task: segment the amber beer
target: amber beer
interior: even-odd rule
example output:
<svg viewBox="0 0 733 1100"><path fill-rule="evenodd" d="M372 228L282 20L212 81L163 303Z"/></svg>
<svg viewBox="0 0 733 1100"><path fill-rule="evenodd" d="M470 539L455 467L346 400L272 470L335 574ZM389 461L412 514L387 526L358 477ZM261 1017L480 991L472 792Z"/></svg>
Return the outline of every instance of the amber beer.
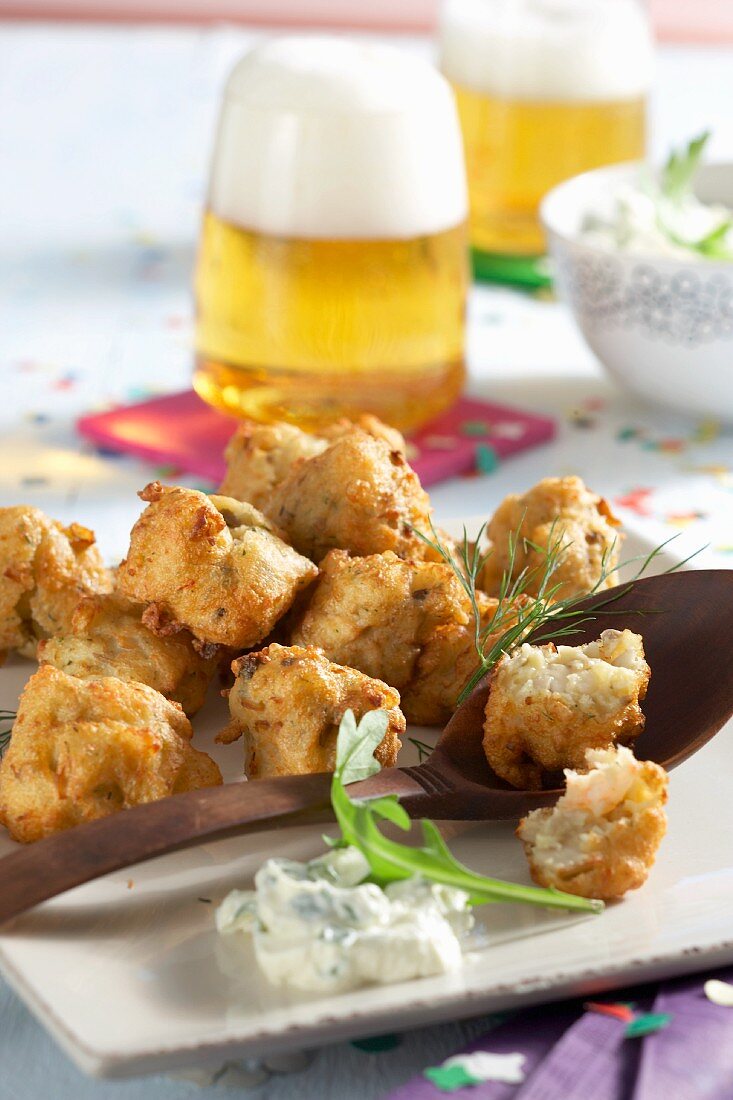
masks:
<svg viewBox="0 0 733 1100"><path fill-rule="evenodd" d="M536 211L545 192L568 177L604 164L642 158L645 148L646 98L651 77L651 43L646 18L637 0L448 0L444 8L441 35L441 67L454 86L464 141L470 201L470 233L472 245L481 252L535 256L545 249Z"/></svg>
<svg viewBox="0 0 733 1100"><path fill-rule="evenodd" d="M207 401L230 412L265 419L286 418L307 426L368 410L403 428L415 427L454 401L463 383L464 310L467 278L466 190L459 129L452 92L437 70L392 50L328 39L299 39L273 42L245 58L232 74L223 106L196 272L197 311L195 388Z"/></svg>

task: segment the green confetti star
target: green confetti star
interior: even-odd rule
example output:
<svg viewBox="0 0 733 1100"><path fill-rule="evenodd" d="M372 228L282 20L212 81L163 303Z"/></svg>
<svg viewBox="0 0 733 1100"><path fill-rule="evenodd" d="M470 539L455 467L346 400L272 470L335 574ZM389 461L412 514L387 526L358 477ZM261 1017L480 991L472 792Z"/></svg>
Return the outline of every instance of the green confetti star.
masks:
<svg viewBox="0 0 733 1100"><path fill-rule="evenodd" d="M499 457L494 449L490 446L486 444L479 444L476 449L476 467L480 474L489 474L494 472L499 466Z"/></svg>
<svg viewBox="0 0 733 1100"><path fill-rule="evenodd" d="M625 1037L630 1038L640 1038L654 1033L665 1028L670 1024L672 1017L670 1013L650 1013L641 1015L629 1023L625 1031Z"/></svg>
<svg viewBox="0 0 733 1100"><path fill-rule="evenodd" d="M438 1090L445 1092L454 1092L461 1088L481 1083L480 1079L473 1076L461 1065L453 1065L449 1066L427 1067L423 1075L431 1081Z"/></svg>

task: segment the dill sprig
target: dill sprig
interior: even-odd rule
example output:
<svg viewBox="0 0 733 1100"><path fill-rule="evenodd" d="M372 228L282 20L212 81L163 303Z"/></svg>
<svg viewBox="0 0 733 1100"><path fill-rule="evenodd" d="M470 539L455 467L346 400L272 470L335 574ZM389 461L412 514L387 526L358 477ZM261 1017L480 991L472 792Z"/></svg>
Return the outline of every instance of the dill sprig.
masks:
<svg viewBox="0 0 733 1100"><path fill-rule="evenodd" d="M415 748L418 754L418 761L421 763L430 756L433 751L434 746L414 737L409 737L408 740Z"/></svg>
<svg viewBox="0 0 733 1100"><path fill-rule="evenodd" d="M640 578L652 563L678 535L673 535L648 553L614 564L617 538L603 552L600 573L594 586L584 594L559 599L558 595L565 582L554 578L573 541L567 540L554 519L546 545L539 545L521 534L524 514L516 530L510 533L508 541L508 566L503 572L499 586L497 606L490 618L483 624L477 591L479 577L492 552L491 547L484 551L480 549L488 521L481 526L475 541L470 540L465 526L454 551L443 543L431 520L431 538L414 528L415 534L450 566L469 601L472 614L477 665L458 697L456 705L460 705L503 655L512 651L528 635L542 632L536 641L544 643L571 636L597 617L581 606L588 598L606 590L606 583L615 571L638 564L638 568L628 582L607 589L609 596L595 607L605 609L627 591L629 585ZM539 558L539 564L514 572L520 545L525 552L531 548ZM676 571L698 554L698 550L682 561L669 567L664 573Z"/></svg>
<svg viewBox="0 0 733 1100"><path fill-rule="evenodd" d="M16 716L16 712L0 709L0 757L2 757L10 742L12 731L13 722Z"/></svg>

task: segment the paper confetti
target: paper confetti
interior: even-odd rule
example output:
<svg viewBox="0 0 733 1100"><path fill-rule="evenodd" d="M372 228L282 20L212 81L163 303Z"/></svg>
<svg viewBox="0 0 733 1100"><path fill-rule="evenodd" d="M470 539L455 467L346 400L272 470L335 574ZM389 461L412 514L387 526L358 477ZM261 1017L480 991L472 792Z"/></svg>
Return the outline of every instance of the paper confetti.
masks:
<svg viewBox="0 0 733 1100"><path fill-rule="evenodd" d="M479 444L476 449L476 466L478 471L482 474L489 474L494 472L499 466L499 457L494 449L487 444Z"/></svg>
<svg viewBox="0 0 733 1100"><path fill-rule="evenodd" d="M450 1067L429 1067L424 1070L424 1076L431 1081L438 1090L445 1092L453 1092L465 1087L481 1083L479 1079L472 1076L460 1065L454 1065Z"/></svg>
<svg viewBox="0 0 733 1100"><path fill-rule="evenodd" d="M522 1083L525 1078L523 1068L526 1056L520 1052L502 1054L482 1051L450 1056L440 1066L427 1068L423 1074L441 1091L452 1092L464 1087L491 1081L514 1084Z"/></svg>
<svg viewBox="0 0 733 1100"><path fill-rule="evenodd" d="M587 1002L584 1006L585 1010L614 1017L624 1022L631 1022L634 1018L634 1013L632 1005L624 1003Z"/></svg>
<svg viewBox="0 0 733 1100"><path fill-rule="evenodd" d="M480 437L489 435L492 429L492 425L490 421L477 420L475 421L466 421L460 426L460 431L463 436L471 437L478 436Z"/></svg>
<svg viewBox="0 0 733 1100"><path fill-rule="evenodd" d="M733 984L715 979L710 979L704 983L704 993L708 1000L715 1004L720 1006L733 1008Z"/></svg>
<svg viewBox="0 0 733 1100"><path fill-rule="evenodd" d="M648 502L648 498L652 495L653 491L651 488L636 488L623 495L615 498L615 503L619 506L627 509L640 516L652 516L652 511Z"/></svg>
<svg viewBox="0 0 733 1100"><path fill-rule="evenodd" d="M630 1038L641 1038L654 1033L665 1028L670 1024L672 1017L670 1013L650 1013L637 1016L634 1020L629 1023L625 1031L625 1037Z"/></svg>
<svg viewBox="0 0 733 1100"><path fill-rule="evenodd" d="M525 1055L520 1052L502 1054L483 1051L476 1051L472 1053L453 1056L447 1059L443 1064L444 1069L458 1064L463 1067L467 1073L482 1082L491 1081L496 1081L513 1084L521 1083L524 1079L523 1067L525 1060Z"/></svg>

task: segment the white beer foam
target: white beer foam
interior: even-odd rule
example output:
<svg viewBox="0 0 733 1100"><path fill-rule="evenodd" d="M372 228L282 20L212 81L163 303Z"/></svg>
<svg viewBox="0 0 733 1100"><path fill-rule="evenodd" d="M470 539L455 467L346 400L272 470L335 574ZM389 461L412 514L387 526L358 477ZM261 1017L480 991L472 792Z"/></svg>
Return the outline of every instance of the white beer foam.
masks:
<svg viewBox="0 0 733 1100"><path fill-rule="evenodd" d="M442 71L457 85L499 98L538 101L594 102L638 97L648 91L652 76L653 47L648 22L640 4L633 0L447 0L443 12L440 47Z"/></svg>
<svg viewBox="0 0 733 1100"><path fill-rule="evenodd" d="M273 40L248 53L234 68L227 85L213 157L208 205L218 217L245 228L280 236L329 239L392 239L426 235L456 226L466 218L467 202L461 138L452 90L442 75L427 62L387 46L322 36L298 36Z"/></svg>

